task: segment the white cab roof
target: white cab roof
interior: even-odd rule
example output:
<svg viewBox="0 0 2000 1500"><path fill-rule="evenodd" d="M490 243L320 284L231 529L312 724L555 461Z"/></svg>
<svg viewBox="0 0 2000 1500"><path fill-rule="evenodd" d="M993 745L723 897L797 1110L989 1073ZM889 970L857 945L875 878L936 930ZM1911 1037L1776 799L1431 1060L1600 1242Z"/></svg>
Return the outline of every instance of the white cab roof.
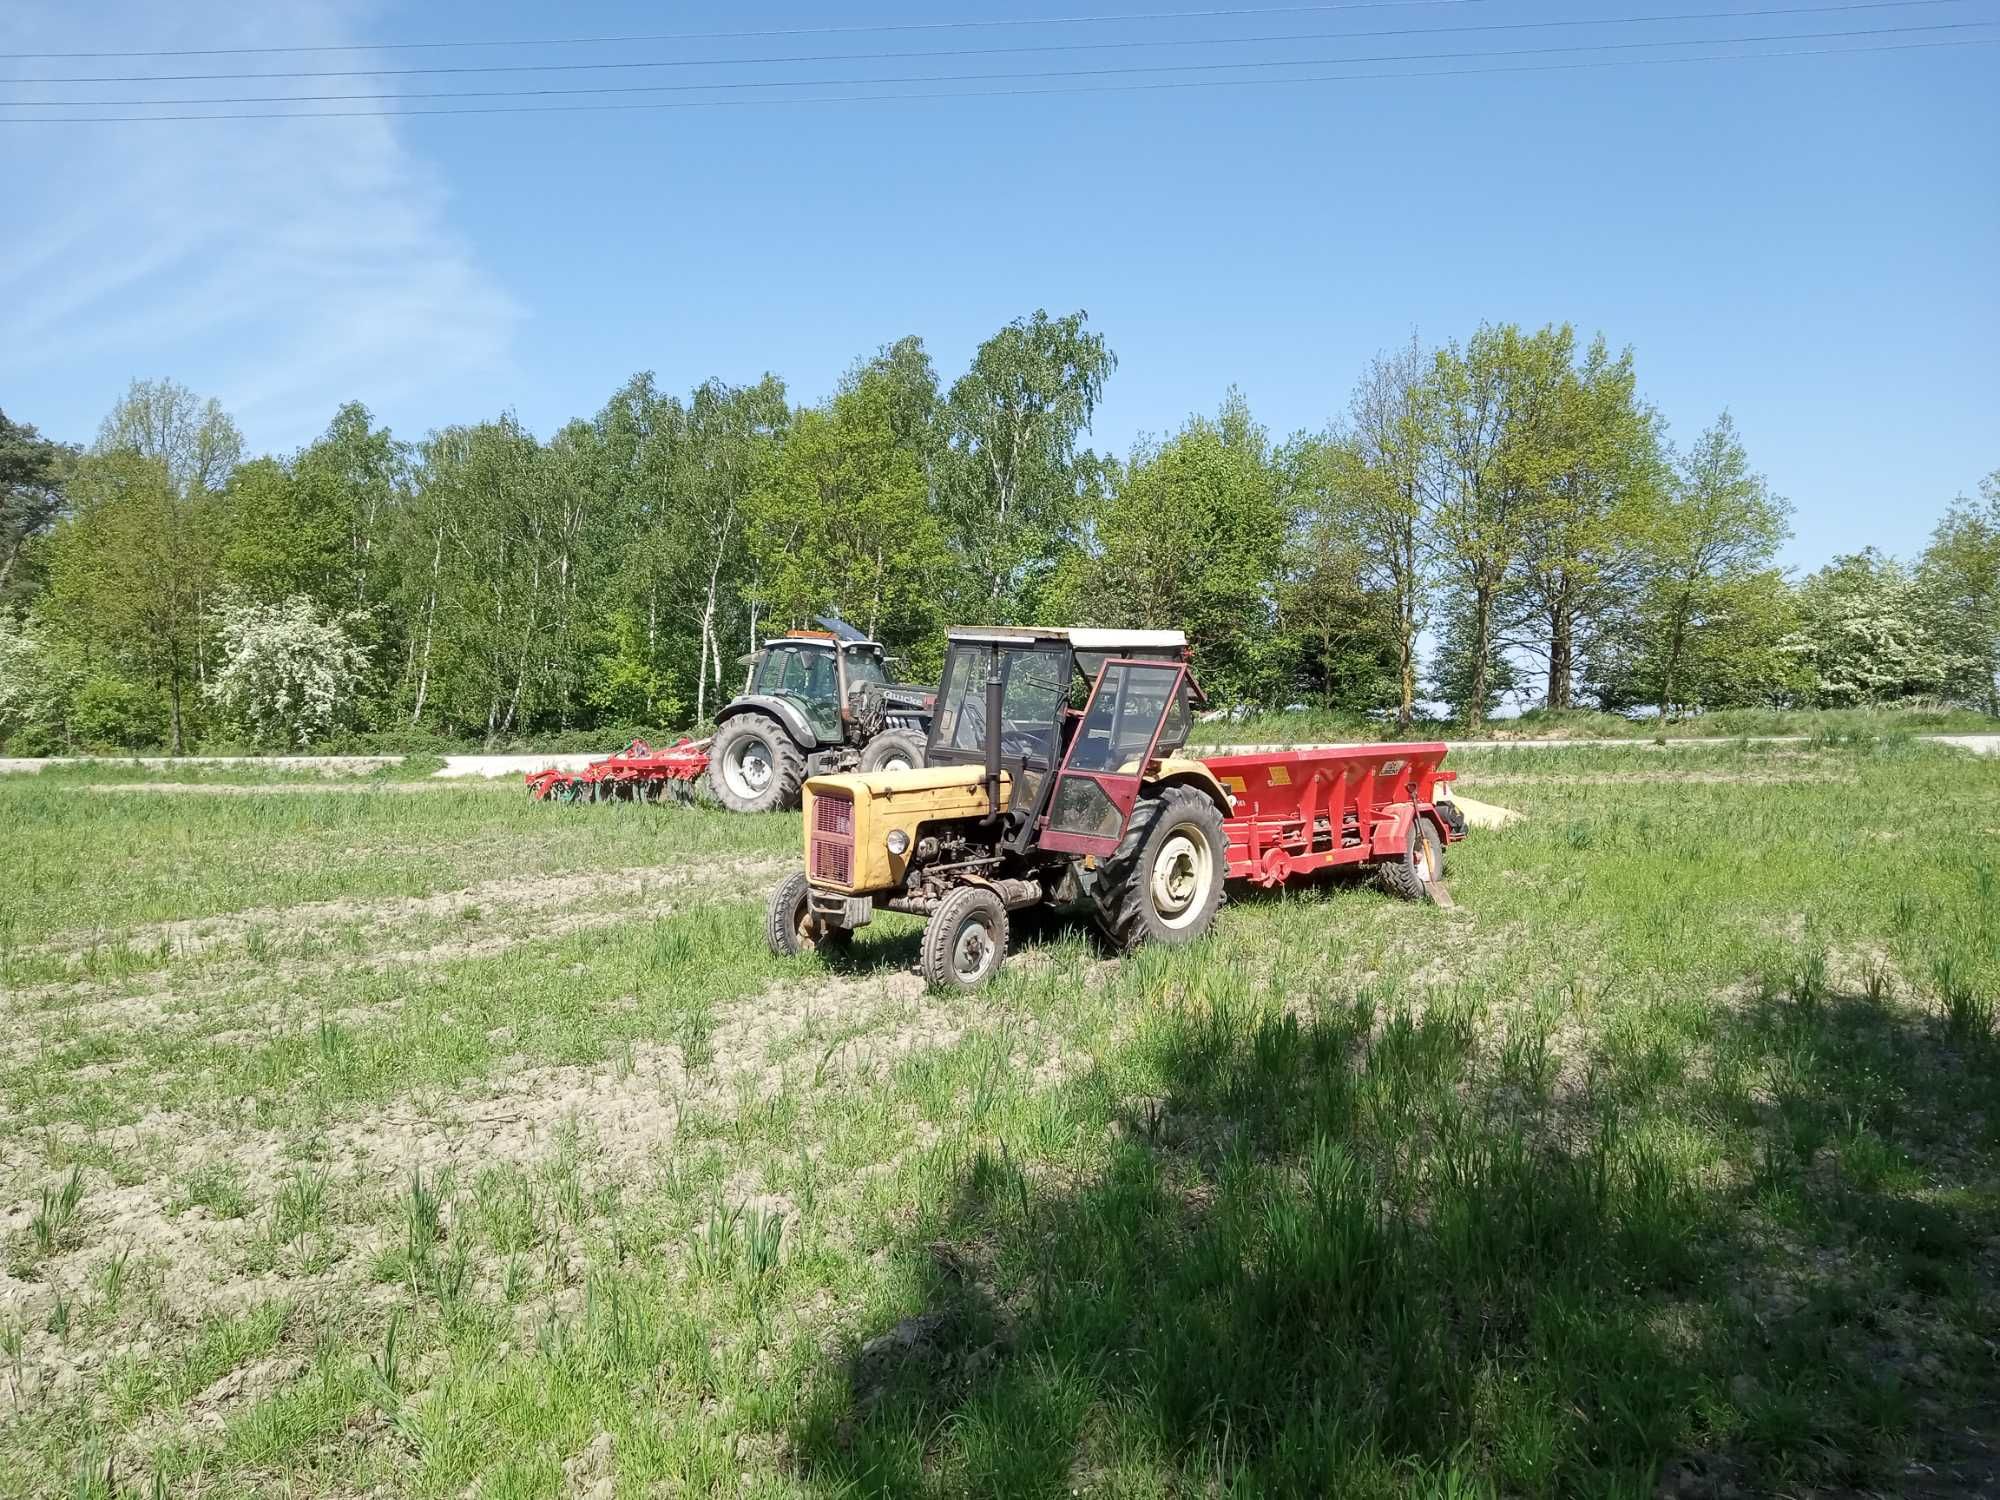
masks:
<svg viewBox="0 0 2000 1500"><path fill-rule="evenodd" d="M1101 651L1179 649L1187 647L1187 640L1184 631L1152 629L1009 627L994 626L954 628L947 633L952 640L980 640L1004 643L1029 644L1044 640L1065 641L1078 651Z"/></svg>

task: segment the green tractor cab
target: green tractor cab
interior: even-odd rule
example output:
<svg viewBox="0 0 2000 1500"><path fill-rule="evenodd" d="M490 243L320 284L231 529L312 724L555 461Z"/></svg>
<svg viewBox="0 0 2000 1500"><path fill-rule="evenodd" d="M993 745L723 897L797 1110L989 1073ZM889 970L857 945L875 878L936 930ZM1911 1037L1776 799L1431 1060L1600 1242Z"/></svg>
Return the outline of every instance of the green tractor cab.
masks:
<svg viewBox="0 0 2000 1500"><path fill-rule="evenodd" d="M884 648L836 620L824 620L823 629L794 631L768 641L747 659L748 672L743 692L720 711L710 751L709 784L717 799L734 811L757 812L797 806L806 777L840 772L908 769L922 765L934 693L925 687L889 682Z"/></svg>

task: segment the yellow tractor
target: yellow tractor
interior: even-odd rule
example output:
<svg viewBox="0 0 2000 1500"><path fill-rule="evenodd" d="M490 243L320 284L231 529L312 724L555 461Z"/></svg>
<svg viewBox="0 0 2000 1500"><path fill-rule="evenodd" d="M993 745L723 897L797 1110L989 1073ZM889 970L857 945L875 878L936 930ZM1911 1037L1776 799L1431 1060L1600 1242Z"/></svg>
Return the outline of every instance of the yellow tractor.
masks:
<svg viewBox="0 0 2000 1500"><path fill-rule="evenodd" d="M991 627L952 630L921 769L817 776L804 783L804 869L783 880L770 899L767 936L774 952L787 955L843 941L882 909L926 917L918 968L934 987L970 989L991 979L1008 949L1010 912L1050 904L1084 908L1117 946L1189 940L1209 930L1229 867L1224 827L1231 798L1209 766L1180 755L1201 695L1189 672L1187 638L1179 631Z"/></svg>

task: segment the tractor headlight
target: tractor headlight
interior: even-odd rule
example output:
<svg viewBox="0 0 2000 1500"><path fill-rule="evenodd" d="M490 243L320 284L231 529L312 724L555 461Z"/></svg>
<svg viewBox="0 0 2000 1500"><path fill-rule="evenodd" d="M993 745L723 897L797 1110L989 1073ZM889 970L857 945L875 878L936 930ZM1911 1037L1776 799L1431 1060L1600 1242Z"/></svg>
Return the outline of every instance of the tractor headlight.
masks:
<svg viewBox="0 0 2000 1500"><path fill-rule="evenodd" d="M909 836L904 830L898 828L888 831L885 842L889 854L896 857L904 856L909 847Z"/></svg>

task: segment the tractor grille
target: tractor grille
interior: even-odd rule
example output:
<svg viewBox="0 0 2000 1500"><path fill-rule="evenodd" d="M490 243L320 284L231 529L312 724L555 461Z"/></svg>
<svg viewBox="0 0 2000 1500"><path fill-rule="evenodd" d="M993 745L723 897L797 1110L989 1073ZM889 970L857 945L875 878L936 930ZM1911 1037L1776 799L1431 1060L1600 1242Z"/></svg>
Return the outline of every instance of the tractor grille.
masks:
<svg viewBox="0 0 2000 1500"><path fill-rule="evenodd" d="M815 834L836 836L851 840L853 831L853 804L848 798L827 794L817 794L815 800Z"/></svg>
<svg viewBox="0 0 2000 1500"><path fill-rule="evenodd" d="M816 794L813 799L813 820L809 874L813 880L846 887L852 882L854 810L852 800L842 796Z"/></svg>

